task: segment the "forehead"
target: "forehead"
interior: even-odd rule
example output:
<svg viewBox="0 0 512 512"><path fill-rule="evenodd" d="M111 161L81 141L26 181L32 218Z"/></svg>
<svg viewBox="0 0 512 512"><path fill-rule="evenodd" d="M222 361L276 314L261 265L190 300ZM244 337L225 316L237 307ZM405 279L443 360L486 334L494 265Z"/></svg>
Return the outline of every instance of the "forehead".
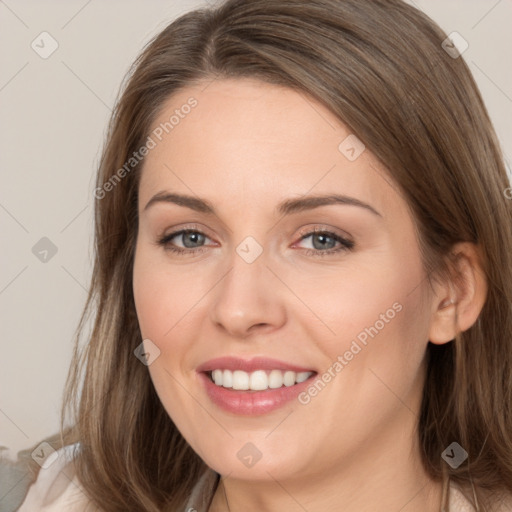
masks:
<svg viewBox="0 0 512 512"><path fill-rule="evenodd" d="M365 149L358 158L352 159L362 148L346 126L323 105L301 92L251 79L214 80L183 88L165 102L153 124L150 134L156 145L145 158L140 187L141 204L145 204L151 195L166 189L205 197L215 204L225 200L242 207L261 205L268 202L270 207L286 196L336 192L355 195L383 210L393 191L382 165Z"/></svg>

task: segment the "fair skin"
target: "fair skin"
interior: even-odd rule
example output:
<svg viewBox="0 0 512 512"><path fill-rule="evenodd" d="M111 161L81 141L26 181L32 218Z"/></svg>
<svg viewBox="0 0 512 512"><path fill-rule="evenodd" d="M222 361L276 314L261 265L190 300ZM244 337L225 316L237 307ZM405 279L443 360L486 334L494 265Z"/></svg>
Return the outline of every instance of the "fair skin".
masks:
<svg viewBox="0 0 512 512"><path fill-rule="evenodd" d="M460 270L466 278L466 285L458 288L443 280L430 285L423 268L411 213L386 171L368 149L352 162L337 147L351 132L324 106L294 91L248 79L226 79L185 87L166 102L154 124L156 128L193 96L199 104L146 156L139 189L139 225L133 274L136 309L143 339L150 339L162 353L148 368L161 402L183 436L205 462L224 477L209 511L253 512L342 510L346 512L394 511L409 512L438 512L441 504L441 485L431 480L421 466L416 428L419 417L427 342L446 343L475 322L485 299L485 284L475 249L469 244L458 244ZM271 412L249 416L225 411L208 398L195 368L209 359L228 355L248 359L261 355L312 368L321 376L366 328L372 327L393 304L402 306L357 355L306 405L295 399ZM327 194L347 195L375 209L345 204L325 205L283 216L274 210L283 200ZM201 212L166 201L157 201L145 208L150 199L162 192L184 194L209 201L216 214ZM331 238L325 250L312 230L330 231L354 242L353 248L322 256L312 255L342 246ZM161 236L189 227L206 235L202 238L177 235L167 244L190 252L181 256L156 243ZM250 235L263 248L260 256L249 264L235 250ZM249 441L262 453L260 461L248 468L236 454Z"/></svg>

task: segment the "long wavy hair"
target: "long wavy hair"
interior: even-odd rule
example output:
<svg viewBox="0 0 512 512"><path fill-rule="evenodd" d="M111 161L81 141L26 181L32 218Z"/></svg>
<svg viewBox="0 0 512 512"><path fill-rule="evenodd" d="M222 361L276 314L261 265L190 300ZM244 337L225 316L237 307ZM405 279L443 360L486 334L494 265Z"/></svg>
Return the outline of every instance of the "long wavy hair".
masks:
<svg viewBox="0 0 512 512"><path fill-rule="evenodd" d="M106 512L131 511L159 512L181 510L193 487L207 466L185 441L160 402L146 368L133 354L141 339L132 290L133 261L138 226L137 195L143 159L121 176L118 172L145 143L154 120L172 94L199 81L248 76L298 91L328 107L387 168L392 181L412 209L425 269L431 278L450 275L450 250L456 242L471 242L479 245L488 286L487 300L475 324L446 345L427 345L427 369L418 428L423 466L432 478L443 483L445 504L448 478L459 485L478 508L488 510L490 498L512 489L512 201L505 197L509 183L497 138L477 87L463 58L448 54L442 45L447 35L422 12L400 0L226 0L215 7L190 11L171 23L146 46L127 75L112 116L97 175L95 210L95 262L87 301L78 330L74 357L68 378L61 426L63 443L81 442L76 464L79 479L93 502ZM445 463L440 454L455 440L469 453L467 461L455 469Z"/></svg>

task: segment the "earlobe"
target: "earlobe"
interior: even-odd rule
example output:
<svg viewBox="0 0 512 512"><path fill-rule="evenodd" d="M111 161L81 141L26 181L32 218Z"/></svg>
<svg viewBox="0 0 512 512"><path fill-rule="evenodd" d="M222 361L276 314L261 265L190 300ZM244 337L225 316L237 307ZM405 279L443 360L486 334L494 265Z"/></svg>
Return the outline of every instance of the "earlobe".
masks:
<svg viewBox="0 0 512 512"><path fill-rule="evenodd" d="M451 253L450 267L451 279L441 285L434 297L433 310L429 334L429 341L435 344L443 344L453 340L457 333L466 331L477 321L485 302L487 294L487 280L483 268L481 255L477 245L467 242L463 242L455 245Z"/></svg>

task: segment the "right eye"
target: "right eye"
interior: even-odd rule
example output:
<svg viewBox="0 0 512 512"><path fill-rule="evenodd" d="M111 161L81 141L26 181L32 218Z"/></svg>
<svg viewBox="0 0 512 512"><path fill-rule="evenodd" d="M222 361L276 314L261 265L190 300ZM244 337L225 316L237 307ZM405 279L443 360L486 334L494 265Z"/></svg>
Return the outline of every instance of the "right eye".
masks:
<svg viewBox="0 0 512 512"><path fill-rule="evenodd" d="M189 247L191 245L203 243L208 237L203 233L194 229L183 229L165 235L158 240L158 244L162 246L167 250L180 254L194 254L198 252L202 252L204 246L194 247ZM181 239L183 247L178 247L173 243L173 239Z"/></svg>

